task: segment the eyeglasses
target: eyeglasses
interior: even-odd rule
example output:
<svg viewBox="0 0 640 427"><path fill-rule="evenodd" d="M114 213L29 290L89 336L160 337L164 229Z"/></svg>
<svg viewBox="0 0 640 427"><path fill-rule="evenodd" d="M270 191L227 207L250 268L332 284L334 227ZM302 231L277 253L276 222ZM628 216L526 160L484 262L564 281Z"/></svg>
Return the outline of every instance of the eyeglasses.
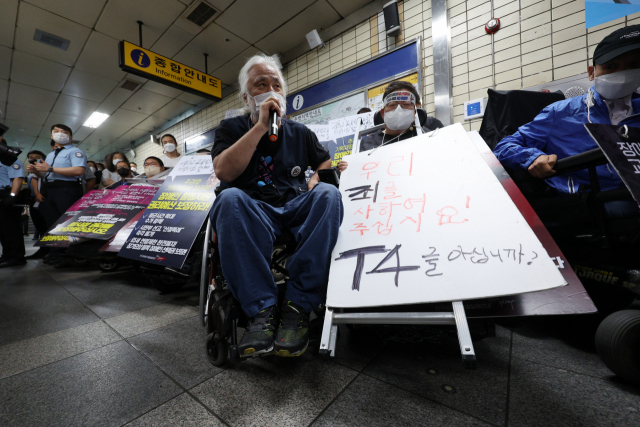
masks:
<svg viewBox="0 0 640 427"><path fill-rule="evenodd" d="M412 109L414 108L414 104L410 102L397 101L393 101L388 103L385 107L385 109L387 108L392 109L396 109L399 104L403 109Z"/></svg>

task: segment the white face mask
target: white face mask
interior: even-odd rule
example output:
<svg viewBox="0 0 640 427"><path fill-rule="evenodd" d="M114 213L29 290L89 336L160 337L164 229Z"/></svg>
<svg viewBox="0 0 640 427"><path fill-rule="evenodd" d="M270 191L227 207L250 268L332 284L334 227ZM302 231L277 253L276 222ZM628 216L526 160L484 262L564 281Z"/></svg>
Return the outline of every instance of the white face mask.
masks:
<svg viewBox="0 0 640 427"><path fill-rule="evenodd" d="M595 77L594 87L601 97L610 100L624 98L637 90L640 86L640 69L631 69Z"/></svg>
<svg viewBox="0 0 640 427"><path fill-rule="evenodd" d="M123 159L113 159L112 163L113 163L114 166L117 166L118 163L123 161Z"/></svg>
<svg viewBox="0 0 640 427"><path fill-rule="evenodd" d="M282 116L286 115L286 101L282 95L275 92L272 91L254 96L247 94L248 99L253 100L253 106L252 103L248 101L248 105L251 111L253 119L257 121L259 117L259 109L260 105L268 99L272 97L277 99L279 103L281 111Z"/></svg>
<svg viewBox="0 0 640 427"><path fill-rule="evenodd" d="M160 173L160 167L155 165L151 165L149 166L145 166L144 169L145 173L147 177L152 177Z"/></svg>
<svg viewBox="0 0 640 427"><path fill-rule="evenodd" d="M137 168L135 167L131 167L131 171L136 172L137 172Z"/></svg>
<svg viewBox="0 0 640 427"><path fill-rule="evenodd" d="M94 172L96 171L96 168L91 166L90 169L93 173Z"/></svg>
<svg viewBox="0 0 640 427"><path fill-rule="evenodd" d="M168 143L164 145L164 149L168 152L174 152L176 149L176 145L172 143Z"/></svg>
<svg viewBox="0 0 640 427"><path fill-rule="evenodd" d="M68 144L70 141L69 135L65 133L61 132L56 132L52 133L52 139L57 143L63 145Z"/></svg>
<svg viewBox="0 0 640 427"><path fill-rule="evenodd" d="M406 129L413 123L415 114L415 109L403 109L399 104L395 110L390 111L384 113L384 122L387 127L392 130L402 130Z"/></svg>

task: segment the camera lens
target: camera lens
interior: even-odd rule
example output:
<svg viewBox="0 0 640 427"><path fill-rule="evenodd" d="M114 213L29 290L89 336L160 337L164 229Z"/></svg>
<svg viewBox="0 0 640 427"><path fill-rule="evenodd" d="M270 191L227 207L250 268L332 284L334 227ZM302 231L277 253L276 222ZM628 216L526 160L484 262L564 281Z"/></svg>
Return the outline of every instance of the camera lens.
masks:
<svg viewBox="0 0 640 427"><path fill-rule="evenodd" d="M10 148L3 144L0 144L0 162L6 166L10 166L17 161L18 157L22 151L18 149Z"/></svg>

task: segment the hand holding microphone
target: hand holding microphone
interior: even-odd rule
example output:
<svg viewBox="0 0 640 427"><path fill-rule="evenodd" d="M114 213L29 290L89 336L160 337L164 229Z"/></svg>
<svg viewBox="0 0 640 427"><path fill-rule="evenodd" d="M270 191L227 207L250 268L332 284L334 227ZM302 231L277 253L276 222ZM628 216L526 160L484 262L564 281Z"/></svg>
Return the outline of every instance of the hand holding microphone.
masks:
<svg viewBox="0 0 640 427"><path fill-rule="evenodd" d="M269 131L268 129L269 140L273 142L277 141L278 137L278 112L275 110L271 110L269 113Z"/></svg>
<svg viewBox="0 0 640 427"><path fill-rule="evenodd" d="M260 104L260 117L259 121L267 126L267 132L271 141L276 141L278 138L278 134L279 126L278 119L281 115L282 110L279 103L280 102L276 97L271 97Z"/></svg>

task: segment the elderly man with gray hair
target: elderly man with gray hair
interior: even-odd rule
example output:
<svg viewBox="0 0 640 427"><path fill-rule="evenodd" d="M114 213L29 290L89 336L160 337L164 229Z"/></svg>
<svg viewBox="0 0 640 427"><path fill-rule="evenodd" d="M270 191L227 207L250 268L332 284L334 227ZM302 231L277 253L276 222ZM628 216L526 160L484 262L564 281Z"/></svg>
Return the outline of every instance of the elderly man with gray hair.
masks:
<svg viewBox="0 0 640 427"><path fill-rule="evenodd" d="M212 225L217 235L223 272L233 294L250 319L248 327L239 344L239 354L244 357L273 352L284 357L301 355L307 349L309 313L325 301L331 253L335 245L343 214L341 195L334 186L319 182L317 171L331 167L330 154L319 143L315 134L302 124L283 118L279 120L277 140L271 141L267 135L270 111L276 111L279 117L285 116L287 86L282 74L280 61L275 56L257 55L248 59L239 74L240 96L246 107L245 115L222 121L215 132L215 141L211 153L216 176L228 187L216 199L211 214ZM274 242L284 231L291 231L296 241L296 250L287 263L289 278L283 303L278 308L278 289L271 274L270 265ZM304 174L309 166L317 172L307 183Z"/></svg>

